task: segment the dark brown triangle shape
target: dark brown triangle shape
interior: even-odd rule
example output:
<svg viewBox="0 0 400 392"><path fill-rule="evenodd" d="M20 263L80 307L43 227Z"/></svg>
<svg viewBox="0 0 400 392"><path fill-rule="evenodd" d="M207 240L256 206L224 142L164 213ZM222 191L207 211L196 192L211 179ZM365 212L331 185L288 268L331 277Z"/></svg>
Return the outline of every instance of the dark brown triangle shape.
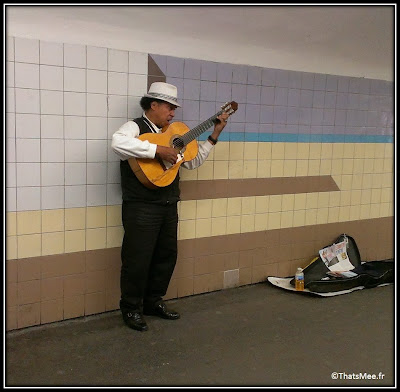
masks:
<svg viewBox="0 0 400 392"><path fill-rule="evenodd" d="M149 54L148 56L148 80L147 85L148 89L153 82L158 82L156 81L162 82L166 82L166 77L154 60Z"/></svg>

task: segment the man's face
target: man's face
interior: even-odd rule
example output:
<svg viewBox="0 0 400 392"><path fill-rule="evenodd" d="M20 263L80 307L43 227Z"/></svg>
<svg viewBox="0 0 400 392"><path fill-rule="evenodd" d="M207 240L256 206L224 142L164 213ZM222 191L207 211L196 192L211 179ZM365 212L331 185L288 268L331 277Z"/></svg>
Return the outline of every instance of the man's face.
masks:
<svg viewBox="0 0 400 392"><path fill-rule="evenodd" d="M165 102L158 102L154 101L151 103L152 113L152 118L150 118L154 124L161 128L167 126L174 117L175 113L176 106L172 104Z"/></svg>

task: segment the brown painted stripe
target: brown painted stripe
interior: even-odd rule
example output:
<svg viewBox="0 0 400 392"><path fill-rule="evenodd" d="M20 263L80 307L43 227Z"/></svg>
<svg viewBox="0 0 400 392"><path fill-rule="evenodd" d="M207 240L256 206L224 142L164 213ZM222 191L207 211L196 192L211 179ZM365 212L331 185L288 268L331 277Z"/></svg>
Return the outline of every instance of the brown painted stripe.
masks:
<svg viewBox="0 0 400 392"><path fill-rule="evenodd" d="M323 176L284 177L250 179L208 180L180 181L181 195L181 200L196 200L222 198L270 195L320 192L336 191L340 190L333 178L329 175Z"/></svg>
<svg viewBox="0 0 400 392"><path fill-rule="evenodd" d="M206 255L217 255L246 250L258 250L262 248L280 247L291 244L293 254L275 258L279 261L287 261L304 258L310 260L318 254L318 250L331 243L342 233L351 233L358 246L363 260L380 260L393 258L393 249L394 216L353 221L337 222L298 227L284 228L271 230L242 233L182 240L178 241L178 251L179 259L184 259ZM373 228L380 227L379 233ZM368 258L365 254L364 250L369 252Z"/></svg>
<svg viewBox="0 0 400 392"><path fill-rule="evenodd" d="M373 253L377 249L385 249L389 255L376 255L375 260L393 257L394 225L394 216L384 217L351 221L339 222L252 232L179 240L178 245L179 258L183 259L205 255L220 254L241 250L256 249L265 247L292 244L300 244L317 241L319 246L312 248L313 252L318 251L321 247L331 243L342 233L350 233L360 249L365 248ZM18 259L7 260L7 264L19 262L20 268L27 268L31 271L32 263L37 263L43 279L60 276L81 274L87 271L120 269L121 247L110 248ZM17 283L17 276L16 272L7 275L7 282ZM294 260L301 257L294 255ZM28 277L20 281L32 279ZM30 264L24 264L29 260ZM380 228L376 232L376 227Z"/></svg>
<svg viewBox="0 0 400 392"><path fill-rule="evenodd" d="M269 276L293 276L297 267L301 266L305 267L318 254L318 250L335 240L342 233L350 233L356 242L363 261L394 259L394 216L380 218L306 226L184 240L178 241L178 257L177 264L170 287L175 287L165 299L174 298L222 289L224 271L240 269L240 285L262 282ZM58 300L64 308L59 321L89 314L99 314L119 308L120 288L119 281L121 248L112 248L20 259L6 260L6 285L9 295L7 309L7 330L17 329L46 323L40 316L41 309L40 304L46 302L45 298L38 296L36 286L29 285L32 294L28 300L33 302L32 298L36 296L33 304L26 310L29 318L17 316L16 308L27 303L27 295L20 297L17 292L22 288L29 290L25 283L32 282L32 271L39 271L39 280L53 279L67 283ZM206 279L208 288L194 292L194 282L197 278ZM220 283L216 284L215 275L219 275ZM102 276L107 278L98 280Z"/></svg>
<svg viewBox="0 0 400 392"><path fill-rule="evenodd" d="M281 246L290 244L295 245L293 257L285 257L282 261L301 258L305 256L299 254L298 244L312 243L311 252L307 257L313 256L321 247L331 243L342 233L351 233L359 248L362 259L367 259L362 250L367 249L371 256L376 260L388 259L393 257L394 225L394 216L342 222L338 222L297 227L214 236L210 237L187 239L178 241L178 249L179 259L185 259L207 255L218 255L245 250ZM11 268L11 264L18 263L21 271L25 268L31 272L35 262L41 273L42 279L64 276L83 274L87 271L105 270L109 272L120 268L121 247L110 248L18 259L7 260L7 267ZM17 283L17 270L7 275L6 283ZM31 273L26 278L19 281L30 280Z"/></svg>

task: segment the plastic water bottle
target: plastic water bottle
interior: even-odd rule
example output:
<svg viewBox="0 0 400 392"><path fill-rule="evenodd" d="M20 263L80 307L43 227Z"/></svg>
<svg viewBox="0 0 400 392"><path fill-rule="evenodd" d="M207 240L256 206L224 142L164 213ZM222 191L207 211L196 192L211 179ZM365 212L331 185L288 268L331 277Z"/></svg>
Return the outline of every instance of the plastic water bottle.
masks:
<svg viewBox="0 0 400 392"><path fill-rule="evenodd" d="M296 272L295 277L295 289L298 291L303 291L304 289L304 274L303 269L299 267Z"/></svg>

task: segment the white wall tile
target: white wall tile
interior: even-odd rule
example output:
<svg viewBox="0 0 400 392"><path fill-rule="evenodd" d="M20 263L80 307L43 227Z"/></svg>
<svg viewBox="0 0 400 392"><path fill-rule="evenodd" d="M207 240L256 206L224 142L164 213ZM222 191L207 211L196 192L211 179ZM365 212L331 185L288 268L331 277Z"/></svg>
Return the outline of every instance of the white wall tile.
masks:
<svg viewBox="0 0 400 392"><path fill-rule="evenodd" d="M63 101L64 97L62 91L58 91L40 90L41 113L42 114L51 114L62 115L64 110L63 105L64 107Z"/></svg>
<svg viewBox="0 0 400 392"><path fill-rule="evenodd" d="M40 139L16 139L16 162L40 162Z"/></svg>
<svg viewBox="0 0 400 392"><path fill-rule="evenodd" d="M87 117L87 139L107 139L107 119L103 117Z"/></svg>
<svg viewBox="0 0 400 392"><path fill-rule="evenodd" d="M128 81L128 95L131 96L141 97L145 94L147 93L147 75L146 75L129 74Z"/></svg>
<svg viewBox="0 0 400 392"><path fill-rule="evenodd" d="M41 138L48 138L63 139L64 135L63 116L59 115L41 115Z"/></svg>
<svg viewBox="0 0 400 392"><path fill-rule="evenodd" d="M120 184L108 184L107 187L107 205L120 205L122 202L122 192Z"/></svg>
<svg viewBox="0 0 400 392"><path fill-rule="evenodd" d="M86 140L65 140L65 162L86 162L86 144L87 144Z"/></svg>
<svg viewBox="0 0 400 392"><path fill-rule="evenodd" d="M35 113L40 114L40 103L39 90L28 89L24 89L16 88L15 91L15 111L18 113Z"/></svg>
<svg viewBox="0 0 400 392"><path fill-rule="evenodd" d="M64 67L64 91L86 92L86 70L78 68L70 68Z"/></svg>
<svg viewBox="0 0 400 392"><path fill-rule="evenodd" d="M16 188L14 187L12 188L6 188L6 211L8 212L12 212L17 210L16 193Z"/></svg>
<svg viewBox="0 0 400 392"><path fill-rule="evenodd" d="M106 185L87 185L87 206L102 206L106 205L107 195L107 189Z"/></svg>
<svg viewBox="0 0 400 392"><path fill-rule="evenodd" d="M132 119L137 118L142 116L143 112L142 107L141 109L140 103L141 97L129 96L128 97L128 119Z"/></svg>
<svg viewBox="0 0 400 392"><path fill-rule="evenodd" d="M128 89L128 85L127 83L128 79L128 75L127 73L115 72L108 72L108 94L125 95L127 95Z"/></svg>
<svg viewBox="0 0 400 392"><path fill-rule="evenodd" d="M115 117L126 118L127 116L128 107L127 96L113 95L109 95L108 98L108 116L111 117Z"/></svg>
<svg viewBox="0 0 400 392"><path fill-rule="evenodd" d="M64 143L65 145L64 139L41 139L41 162L64 162Z"/></svg>
<svg viewBox="0 0 400 392"><path fill-rule="evenodd" d="M15 162L16 160L16 139L14 138L7 138L6 141L6 162Z"/></svg>
<svg viewBox="0 0 400 392"><path fill-rule="evenodd" d="M86 117L78 116L64 116L65 138L68 139L86 139Z"/></svg>
<svg viewBox="0 0 400 392"><path fill-rule="evenodd" d="M40 114L29 114L17 113L15 121L15 130L17 138L40 138Z"/></svg>
<svg viewBox="0 0 400 392"><path fill-rule="evenodd" d="M15 66L15 62L7 61L6 64L6 87L14 87L15 85L15 69L14 71Z"/></svg>
<svg viewBox="0 0 400 392"><path fill-rule="evenodd" d="M120 183L120 162L118 161L114 161L116 162L108 162L107 173L107 183L111 184Z"/></svg>
<svg viewBox="0 0 400 392"><path fill-rule="evenodd" d="M73 185L71 186L65 186L65 208L86 207L86 185Z"/></svg>
<svg viewBox="0 0 400 392"><path fill-rule="evenodd" d="M66 163L65 166L65 184L68 185L81 185L86 184L87 177L86 164L87 163Z"/></svg>
<svg viewBox="0 0 400 392"><path fill-rule="evenodd" d="M17 182L16 181L16 163L12 162L8 162L6 166L6 187L16 187Z"/></svg>
<svg viewBox="0 0 400 392"><path fill-rule="evenodd" d="M63 66L63 43L58 43L52 42L40 41L40 64L54 65Z"/></svg>
<svg viewBox="0 0 400 392"><path fill-rule="evenodd" d="M65 163L41 163L41 186L54 186L58 185L59 186L64 185L64 179Z"/></svg>
<svg viewBox="0 0 400 392"><path fill-rule="evenodd" d="M40 65L40 88L47 90L54 90L63 91L63 67L55 66L44 65Z"/></svg>
<svg viewBox="0 0 400 392"><path fill-rule="evenodd" d="M51 186L47 187L41 187L41 209L45 210L48 209L55 209L64 208L65 205L64 200L64 186Z"/></svg>
<svg viewBox="0 0 400 392"><path fill-rule="evenodd" d="M67 115L86 116L86 93L70 92L64 92L64 114Z"/></svg>
<svg viewBox="0 0 400 392"><path fill-rule="evenodd" d="M94 70L87 70L87 92L92 93L100 93L107 94L107 73L106 71Z"/></svg>
<svg viewBox="0 0 400 392"><path fill-rule="evenodd" d="M15 113L16 105L15 98L16 100L15 88L11 88L13 87L9 88L6 88L6 112Z"/></svg>
<svg viewBox="0 0 400 392"><path fill-rule="evenodd" d="M7 36L6 39L6 60L9 61L13 61L15 60L14 41L14 37L11 37Z"/></svg>
<svg viewBox="0 0 400 392"><path fill-rule="evenodd" d="M107 182L107 162L100 162L94 163L88 162L87 165L87 184L106 184Z"/></svg>
<svg viewBox="0 0 400 392"><path fill-rule="evenodd" d="M87 68L90 69L103 70L107 70L107 61L108 53L107 48L97 47L91 46L87 46Z"/></svg>
<svg viewBox="0 0 400 392"><path fill-rule="evenodd" d="M39 40L22 38L15 37L15 61L19 62L34 63L39 64Z"/></svg>
<svg viewBox="0 0 400 392"><path fill-rule="evenodd" d="M128 72L128 52L126 51L117 50L113 49L108 49L108 70L111 71L124 72Z"/></svg>
<svg viewBox="0 0 400 392"><path fill-rule="evenodd" d="M17 177L17 187L32 186L41 186L40 173L40 163L16 163Z"/></svg>
<svg viewBox="0 0 400 392"><path fill-rule="evenodd" d="M107 156L108 162L120 162L120 158L119 157L114 151L111 147L111 141L109 141L107 148Z"/></svg>
<svg viewBox="0 0 400 392"><path fill-rule="evenodd" d="M16 211L39 210L41 209L41 187L20 187L22 188L17 188L17 192L16 196L17 202Z"/></svg>
<svg viewBox="0 0 400 392"><path fill-rule="evenodd" d="M88 93L87 96L87 116L102 117L107 117L107 96L103 94L94 94Z"/></svg>
<svg viewBox="0 0 400 392"><path fill-rule="evenodd" d="M11 137L14 138L16 137L16 114L14 113L6 113L6 137L11 138Z"/></svg>
<svg viewBox="0 0 400 392"><path fill-rule="evenodd" d="M65 166L65 185L81 185L86 184L87 175L86 164L87 163L66 163Z"/></svg>
<svg viewBox="0 0 400 392"><path fill-rule="evenodd" d="M148 74L148 54L146 53L134 52L129 52L129 73L143 74L146 75Z"/></svg>
<svg viewBox="0 0 400 392"><path fill-rule="evenodd" d="M39 89L39 64L15 63L15 87L28 88Z"/></svg>
<svg viewBox="0 0 400 392"><path fill-rule="evenodd" d="M112 139L113 134L124 124L127 122L127 118L125 117L123 118L108 118L108 132L107 137L108 139Z"/></svg>
<svg viewBox="0 0 400 392"><path fill-rule="evenodd" d="M64 44L64 66L69 67L86 68L86 46L77 44Z"/></svg>
<svg viewBox="0 0 400 392"><path fill-rule="evenodd" d="M106 140L87 140L87 162L107 162L107 149L108 141Z"/></svg>

